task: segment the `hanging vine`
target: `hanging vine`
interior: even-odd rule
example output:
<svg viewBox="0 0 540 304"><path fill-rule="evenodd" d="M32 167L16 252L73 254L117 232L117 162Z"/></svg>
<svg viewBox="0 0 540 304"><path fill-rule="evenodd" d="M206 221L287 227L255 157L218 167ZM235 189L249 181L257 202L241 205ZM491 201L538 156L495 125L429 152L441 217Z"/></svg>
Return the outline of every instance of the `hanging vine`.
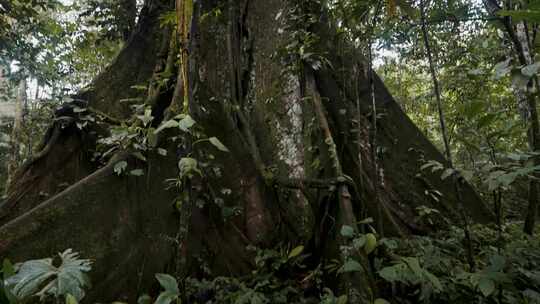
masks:
<svg viewBox="0 0 540 304"><path fill-rule="evenodd" d="M182 78L183 94L183 105L182 112L185 114L189 113L189 78L188 74L189 68L189 52L190 36L193 12L193 0L176 0L177 26L178 39L180 51L180 73Z"/></svg>

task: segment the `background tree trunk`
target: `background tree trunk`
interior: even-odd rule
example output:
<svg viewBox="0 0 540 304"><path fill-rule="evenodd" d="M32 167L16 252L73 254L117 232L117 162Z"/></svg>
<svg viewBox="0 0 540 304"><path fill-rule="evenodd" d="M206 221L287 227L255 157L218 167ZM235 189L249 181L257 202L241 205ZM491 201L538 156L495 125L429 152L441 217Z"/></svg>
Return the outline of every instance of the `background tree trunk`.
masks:
<svg viewBox="0 0 540 304"><path fill-rule="evenodd" d="M306 245L316 260L322 262L339 255L339 231L346 218L377 217L377 206L373 204L374 184L370 179L372 168L369 141L370 90L366 68L355 78L353 68L360 55L339 37L323 17L308 29L318 37L313 49L332 64L314 68L285 49L295 38L288 19L295 4L277 0L197 1L191 32L187 88L170 76L163 86L154 85L177 53L169 28L159 28L158 17L162 12L173 9L171 2L148 1L142 11L137 31L113 64L93 82L92 88L76 97L87 102L90 110L106 114L109 119L82 130L76 127L77 115L58 120L51 126L40 153L20 170L10 187L8 199L0 205L0 254L16 261L49 256L68 247L95 261L91 275L94 286L85 301L128 299L132 303L136 294L150 288L155 272L179 271L174 266L182 258L182 274L199 276L204 273L198 260L202 259L214 275L235 275L249 272L255 266L246 246ZM452 182L440 179L439 175L418 171L423 161L434 160L447 164L443 157L401 110L379 79L375 76L375 94L379 117L377 121L381 171L379 201L384 209L385 235L426 233L433 229L417 221L415 208L425 204L455 216L456 195ZM187 239L178 240L179 217L172 204L182 194L167 186L167 180L178 178L177 162L188 151L171 140L171 132L159 137L158 147L168 150L167 157L150 150L144 163L126 152L116 155L104 167L92 159L97 135L107 133L107 121L130 118L133 113L126 99L142 97L151 103L155 127L164 119L176 89L190 91L192 112L198 128L208 137L217 137L231 152L226 153L204 144L196 145L192 155L203 165L203 178L191 180L190 202L197 202L191 210ZM463 202L474 220L484 222L491 220L491 214L468 184L462 181ZM311 101L317 95L336 150L331 149L317 119L321 114ZM114 174L114 164L126 160L129 169L142 168L146 174L141 177ZM145 97L131 86L146 84L157 89ZM357 122L356 91L361 102L362 119ZM223 217L224 207L242 211L230 217ZM343 176L336 176L335 159L341 163ZM349 188L350 196L335 190ZM343 197L350 202L337 204ZM314 14L325 15L315 7Z"/></svg>
<svg viewBox="0 0 540 304"><path fill-rule="evenodd" d="M10 156L8 164L7 180L7 184L9 184L11 179L15 173L21 162L21 143L23 139L22 136L24 124L24 119L27 102L27 85L26 78L24 78L19 82L19 86L17 90L16 105L14 118L13 122L13 126L11 131L10 144Z"/></svg>
<svg viewBox="0 0 540 304"><path fill-rule="evenodd" d="M540 151L540 129L537 108L536 92L540 84L537 77L535 76L530 79L525 87L521 87L514 85L514 90L518 106L521 112L524 122L527 126L527 140L530 151L535 152ZM518 21L514 23L510 17L499 18L509 37L516 56L520 65L525 66L533 64L534 50L530 46L534 45L529 38L530 36L527 29L529 25L524 21ZM532 236L539 207L538 186L538 182L534 179L530 179L528 193L528 207L524 217L525 221L523 231ZM489 12L492 16L498 16L499 11L502 9L496 0L484 0L484 4ZM517 9L513 6L511 1L502 2L508 10L512 10ZM540 160L536 155L532 160L536 166L540 164Z"/></svg>

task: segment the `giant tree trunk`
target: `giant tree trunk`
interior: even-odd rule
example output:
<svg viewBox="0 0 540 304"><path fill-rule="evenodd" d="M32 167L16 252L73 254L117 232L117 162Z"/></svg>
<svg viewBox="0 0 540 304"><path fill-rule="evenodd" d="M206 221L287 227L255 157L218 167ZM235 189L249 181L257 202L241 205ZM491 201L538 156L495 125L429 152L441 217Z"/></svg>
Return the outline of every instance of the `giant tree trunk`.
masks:
<svg viewBox="0 0 540 304"><path fill-rule="evenodd" d="M11 185L8 199L0 205L0 254L16 261L44 257L70 247L95 261L92 277L94 285L87 301L132 298L152 285L154 273L167 271L191 275L203 274L194 257L202 257L214 275L247 273L253 266L252 256L246 250L247 245L267 246L305 244L319 261L338 256L340 226L369 216L377 218L377 202L382 205L385 235L424 233L434 229L416 221L415 208L422 205L430 206L454 216L456 197L452 183L418 170L425 160L435 160L445 164L444 158L400 109L379 79L375 76L375 96L381 118L377 119L381 185L374 185L368 133L370 126L370 89L365 65L356 75L354 67L361 57L341 39L323 17L307 29L319 37L313 48L331 63L316 70L286 49L294 40L289 11L292 5L280 0L196 1L189 46L188 82L172 77L159 87L156 77L169 68L178 51L169 29L159 27L158 18L163 11L174 9L171 3L147 0L137 31L112 65L96 79L91 88L76 98L88 101L88 108L106 119L81 129L77 127L78 113L58 119L50 128L41 152L21 169ZM170 139L178 134L172 131L160 133L157 147L168 150L167 157L151 150L146 153L147 162L140 161L129 151L119 152L104 166L92 158L98 136L106 136L109 125L132 116L130 104L139 102L133 97L140 97L152 106L153 126L173 115L186 88L191 114L197 122L196 127L208 137L216 137L231 151L223 152L203 143L194 146L191 156L198 159L204 176L190 180L188 208L184 207L179 215L173 204L182 193L167 185L167 180L178 178L177 161L191 151L189 145L180 146ZM489 221L490 214L471 187L463 182L462 197L471 217L477 221ZM113 171L116 163L127 160L129 169L144 168L145 176L118 175ZM186 211L189 216L187 237L178 239L179 224L186 219ZM131 86L149 83L149 94L143 96ZM242 211L231 217L222 216L224 208L234 208ZM360 122L354 108L358 96L362 113ZM180 69L174 65L174 76ZM182 260L181 269L174 268ZM375 200L375 186L379 194Z"/></svg>

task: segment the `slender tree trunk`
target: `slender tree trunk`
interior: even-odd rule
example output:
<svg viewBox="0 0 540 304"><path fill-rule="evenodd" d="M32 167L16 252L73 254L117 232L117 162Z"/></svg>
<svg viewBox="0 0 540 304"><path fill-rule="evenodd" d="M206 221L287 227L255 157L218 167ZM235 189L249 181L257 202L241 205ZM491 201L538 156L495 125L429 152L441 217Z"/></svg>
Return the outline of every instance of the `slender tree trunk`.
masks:
<svg viewBox="0 0 540 304"><path fill-rule="evenodd" d="M7 185L9 185L17 169L21 163L21 146L22 136L24 124L25 106L27 102L27 97L26 93L27 87L26 79L24 78L20 81L17 92L15 113L14 118L13 125L11 133L10 142L10 157L8 165L8 172Z"/></svg>
<svg viewBox="0 0 540 304"><path fill-rule="evenodd" d="M437 103L441 132L443 139L446 156L450 169L454 170L451 175L451 179L454 185L457 196L457 208L463 224L465 245L467 246L467 259L471 271L475 272L475 265L474 254L472 246L472 241L470 232L468 215L465 212L464 202L462 198L460 181L455 170L452 158L451 148L449 143L444 114L440 88L436 72L435 64L433 60L426 23L426 9L424 0L421 0L421 23L422 34L428 60L430 72L433 83L434 92Z"/></svg>
<svg viewBox="0 0 540 304"><path fill-rule="evenodd" d="M531 179L529 183L528 206L524 226L524 232L531 235L533 235L539 206L538 197L538 183L535 179ZM529 147L532 151L536 152L540 151L540 144L539 140L540 130L538 120L538 115L536 107L536 98L531 93L528 99L528 108L530 112L528 136ZM534 167L540 165L540 160L538 156L533 156Z"/></svg>
<svg viewBox="0 0 540 304"><path fill-rule="evenodd" d="M521 111L524 121L527 125L527 140L530 150L534 152L540 151L540 130L536 105L536 94L539 88L538 78L535 75L529 82L525 88L514 88L515 95L517 100L518 107ZM515 52L515 55L522 66L526 66L533 63L533 55L531 52L531 44L527 30L527 23L523 21L518 22L514 25L510 17L505 17L500 19L510 39ZM528 234L533 234L536 219L539 206L538 197L538 182L532 178L529 182L528 201L528 205L527 212L525 216L524 232ZM489 12L496 17L498 12L501 8L496 0L485 0L484 3ZM540 160L538 156L533 156L534 165L540 165ZM515 9L507 2L508 10Z"/></svg>
<svg viewBox="0 0 540 304"><path fill-rule="evenodd" d="M540 151L538 115L536 105L536 93L538 89L537 77L533 77L529 82L525 88L516 88L519 105L519 108L522 109L522 115L527 125L527 136L529 149L534 152ZM524 232L532 235L533 233L537 215L538 205L538 182L532 178L529 183L528 200L528 206L526 216L525 214ZM533 63L533 56L531 52L530 45L529 36L527 32L527 24L524 22L517 22L515 29L516 42L521 46L518 48L522 54L518 56L522 65L529 65ZM540 165L540 158L534 155L533 159L534 165Z"/></svg>
<svg viewBox="0 0 540 304"><path fill-rule="evenodd" d="M444 150L446 157L451 167L453 166L450 146L447 133L445 118L441 97L441 93L439 84L435 68L435 65L433 61L431 48L430 46L428 33L426 25L426 21L425 10L426 10L424 1L422 1L421 6L421 23L422 35L428 61L430 73L432 79L433 85L433 92L437 103L437 107L442 138L443 138Z"/></svg>

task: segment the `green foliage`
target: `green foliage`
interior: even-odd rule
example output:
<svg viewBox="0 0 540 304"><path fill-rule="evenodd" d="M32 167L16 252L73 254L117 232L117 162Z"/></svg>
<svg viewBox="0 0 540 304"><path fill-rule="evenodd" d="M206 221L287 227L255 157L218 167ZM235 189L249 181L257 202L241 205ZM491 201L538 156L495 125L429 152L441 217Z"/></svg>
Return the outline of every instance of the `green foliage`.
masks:
<svg viewBox="0 0 540 304"><path fill-rule="evenodd" d="M120 40L127 40L134 29L138 9L136 0L85 0L75 4L75 8L79 11L79 18L87 27L99 29L98 33L98 42Z"/></svg>
<svg viewBox="0 0 540 304"><path fill-rule="evenodd" d="M438 293L442 291L443 287L437 277L425 269L421 267L418 258L414 257L401 257L399 260L395 261L393 266L389 266L381 269L378 273L385 281L392 283L399 282L408 285L420 285L421 295L419 300L425 300L433 293Z"/></svg>
<svg viewBox="0 0 540 304"><path fill-rule="evenodd" d="M208 137L208 141L219 150L223 152L230 152L229 150L218 138L214 137L210 137L209 139Z"/></svg>
<svg viewBox="0 0 540 304"><path fill-rule="evenodd" d="M344 304L348 303L348 297L345 295L341 295L343 296L336 297L332 291L331 289L325 288L324 291L324 295L322 296L320 304Z"/></svg>
<svg viewBox="0 0 540 304"><path fill-rule="evenodd" d="M304 267L302 263L306 256L302 254L304 246L299 246L289 250L282 248L278 250L250 248L256 252L255 262L256 268L251 275L239 278L229 277L218 277L210 281L189 279L186 282L187 298L197 302L215 301L217 303L232 303L237 304L246 303L307 303L307 299L303 293L302 284L309 284L316 279L319 274L313 272L302 278L296 280L294 274L301 274Z"/></svg>
<svg viewBox="0 0 540 304"><path fill-rule="evenodd" d="M461 240L462 230L455 227L436 235L412 237L408 239L381 239L378 243L378 250L373 259L381 295L392 294L391 303L472 303L486 301L490 303L502 297L503 303L535 303L540 285L540 239L523 236L517 224L513 223L503 227L504 247L499 251L500 237L497 231L482 225L473 226L477 255L478 271L469 272ZM156 278L163 289L154 299L147 295L140 296L138 303L208 303L289 303L349 303L346 295L337 296L331 289L325 287L320 265L314 269L309 270L304 263L306 256L303 245L288 249L282 246L276 250L249 248L255 252L255 270L249 275L241 277L216 277L210 280L187 278L180 283L172 276L165 274L156 274ZM68 250L60 254L62 264L58 268L53 266L51 259L29 261L13 266L6 260L3 265L2 272L7 288L0 288L0 298L13 294L19 296L20 300L12 297L11 304L32 296L49 296L66 299L66 303L76 303L84 296L83 289L89 286L84 274L90 270L89 260L79 260L77 254ZM349 258L341 268L342 273L361 271L362 265ZM362 238L362 234L353 233L346 227L342 227L341 234L354 242ZM373 301L378 304L390 303L381 296ZM357 241L358 249L365 245ZM306 287L314 289L307 294Z"/></svg>
<svg viewBox="0 0 540 304"><path fill-rule="evenodd" d="M364 234L360 233L356 233L352 227L345 225L341 228L340 234L345 238L349 239L351 246L345 246L341 248L345 256L351 256L350 252L361 250L363 250L364 253L369 255L371 253L376 249L377 245L377 239L374 233L369 233ZM356 263L350 262L349 266L356 268ZM348 272L347 269L343 269L340 271Z"/></svg>
<svg viewBox="0 0 540 304"><path fill-rule="evenodd" d="M476 261L479 266L477 271L470 272L461 238L462 229L454 227L449 231L445 231L430 237L415 237L407 240L395 239L393 244L398 246L394 249L388 248L395 254L377 261L380 278L394 285L407 287L394 297L394 303L406 303L412 299L429 303L475 303L485 301L492 302L502 297L502 303L526 303L536 294L529 292L540 288L538 266L540 254L540 237L531 238L523 235L517 222L504 226L502 238L504 242L502 250L497 249L500 245L500 238L496 230L480 225L475 226L472 231L477 254Z"/></svg>
<svg viewBox="0 0 540 304"><path fill-rule="evenodd" d="M161 292L158 297L154 303L157 304L168 304L173 302L180 303L180 292L178 286L177 280L173 277L167 274L156 274L156 278L159 282L164 291Z"/></svg>
<svg viewBox="0 0 540 304"><path fill-rule="evenodd" d="M482 167L480 173L486 176L485 184L487 184L489 192L499 189L508 189L511 185L520 180L524 180L526 178L534 178L533 176L540 170L540 166L535 166L531 160L538 155L536 152L522 153L515 152L499 156L506 161L498 165L487 164Z"/></svg>
<svg viewBox="0 0 540 304"><path fill-rule="evenodd" d="M17 84L20 79L29 78L36 81L38 87L42 88L48 98L58 99L87 85L115 56L122 46L122 41L113 34L104 40L102 37L115 32L114 28L101 24L90 22L115 13L113 11L100 9L89 9L84 15L82 6L104 1L78 1L72 6L64 5L65 1L50 0L14 1L3 1L0 7L0 66L7 71L2 73L12 83ZM134 6L133 24L137 11ZM79 12L85 16L77 19ZM136 0L124 0L125 3Z"/></svg>
<svg viewBox="0 0 540 304"><path fill-rule="evenodd" d="M111 128L109 136L98 139L98 146L95 156L104 161L108 159L118 151L124 151L128 152L137 159L143 162L147 160L145 155L150 151L154 150L157 144L156 129L152 127L151 123L154 118L151 114L151 109L148 107L138 107L137 110L140 114L130 121L124 121L119 125ZM118 161L114 167L114 171L119 175L128 170L128 163L125 161ZM131 175L140 176L145 172L140 168L136 168L129 171ZM166 152L160 151L160 155L166 155ZM95 120L91 114L92 120Z"/></svg>
<svg viewBox="0 0 540 304"><path fill-rule="evenodd" d="M61 31L60 23L51 16L43 13L48 12L63 8L59 1L51 0L27 1L15 0L8 2L2 2L2 6L0 6L0 65L5 65L9 66L12 60L15 60L31 72L36 72L41 69L40 65L46 65L47 61L34 60L36 55L40 53L43 48L48 50L49 42L59 42L55 39ZM39 37L43 38L36 41L32 41L29 37ZM44 56L45 60L51 59L50 53Z"/></svg>
<svg viewBox="0 0 540 304"><path fill-rule="evenodd" d="M536 297L540 282L540 275L538 271L540 238L524 238L516 224L505 226L504 239L508 240L503 251L499 253L496 247L498 236L496 231L482 226L476 226L472 231L476 237L479 271L469 272L462 245L460 241L462 233L460 228L453 228L438 235L400 239L384 239L379 242L383 249L374 258L374 265L377 270L379 285L382 289L380 294L387 295L392 294L391 303L409 303L413 302L434 303L474 303L484 301L493 301L502 295L504 303L526 303ZM309 298L304 295L298 281L290 280L292 272L303 269L301 252L302 246L289 250L256 250L257 254L255 260L257 267L250 276L240 278L218 277L210 281L188 278L185 283L185 291L180 292L184 298L197 302L215 301L222 303L305 303ZM347 295L336 296L333 291L318 284L320 299L317 303L347 303ZM342 267L342 272L359 271L362 266L350 258ZM311 280L320 276L318 268L310 272L302 281ZM166 289L175 290L173 279L166 283L161 283ZM350 238L354 237L345 226L341 234ZM383 298L376 298L373 303L390 303Z"/></svg>
<svg viewBox="0 0 540 304"><path fill-rule="evenodd" d="M305 284L316 284L321 274L318 268L306 274L303 262L306 257L303 253L304 247L299 245L289 250L283 247L276 250L268 249L258 249L254 247L248 248L254 252L256 268L251 274L240 277L216 277L210 280L204 279L187 278L180 283L172 276L165 274L157 274L156 277L162 288L154 303L220 303L229 304L290 303L294 304L307 303L313 303L318 296L309 297L304 294ZM346 303L345 297L334 298L338 301L332 301L334 297L330 290L326 289L321 303ZM146 295L139 297L139 303L151 303L152 297Z"/></svg>
<svg viewBox="0 0 540 304"><path fill-rule="evenodd" d="M128 165L126 161L120 161L114 165L114 171L117 175L121 175L124 172Z"/></svg>
<svg viewBox="0 0 540 304"><path fill-rule="evenodd" d="M78 304L78 302L76 298L70 294L67 294L65 298L65 303L68 304Z"/></svg>
<svg viewBox="0 0 540 304"><path fill-rule="evenodd" d="M530 65L521 65L503 28L484 20L492 17L480 5L463 1L444 2L436 1L428 3L427 18L430 42L434 47L433 54L442 91L443 107L455 170L426 160L419 160L420 174L429 179L434 173L445 179L452 177L462 178L474 184L486 202L491 203L494 191L503 193L502 209L514 218L523 215L527 197L526 185L537 173L534 163L534 156L516 160L509 156L529 150L527 143L527 123L523 122L527 115L523 105L519 105L516 90L525 87L537 77L539 67L534 56ZM442 151L443 146L436 105L431 92L429 75L422 43L419 39L420 32L416 22L409 16L383 19L375 33L377 46L383 48L383 57L376 62L377 71L400 105L416 124ZM439 204L442 198L432 189L426 189L426 194ZM534 3L518 3L517 8L534 10ZM533 43L530 51L533 56L536 52L537 44ZM432 218L425 218L426 221L435 223ZM445 216L434 215L444 221ZM419 2L412 2L414 8Z"/></svg>
<svg viewBox="0 0 540 304"><path fill-rule="evenodd" d="M320 37L314 34L310 29L318 20L321 12L313 9L315 3L320 3L321 1L317 0L312 2L308 1L289 1L289 4L275 16L275 20L279 22L283 22L284 26L278 29L278 33L287 33L285 44L278 49L277 54L287 68L285 72L290 72L297 73L301 71L305 64L311 66L314 70L318 70L326 66L331 66L329 61L321 50L317 49L317 45L320 41Z"/></svg>
<svg viewBox="0 0 540 304"><path fill-rule="evenodd" d="M179 114L174 118L170 120L164 122L157 128L155 132L156 134L160 132L165 129L172 128L177 128L182 131L185 132L189 132L190 130L195 124L196 123L191 116L184 114Z"/></svg>
<svg viewBox="0 0 540 304"><path fill-rule="evenodd" d="M197 174L201 177L202 173L198 167L198 162L196 159L188 157L184 157L179 160L178 165L180 172L179 171L180 178L191 178L195 175L193 174Z"/></svg>
<svg viewBox="0 0 540 304"><path fill-rule="evenodd" d="M86 273L91 270L91 264L90 260L80 259L78 253L73 252L70 248L59 254L60 262L60 266L54 266L52 258L36 260L31 260L11 266L9 262L5 260L2 270L3 278L2 282L5 286L1 289L10 301L10 303L15 303L24 302L33 297L39 297L41 301L50 297L57 299L71 296L78 301L84 297L84 289L90 286L90 283Z"/></svg>
<svg viewBox="0 0 540 304"><path fill-rule="evenodd" d="M536 22L540 21L540 2L536 0L529 1L520 3L519 9L512 8L512 10L502 9L497 13L501 16L507 16L511 17L515 21L519 21Z"/></svg>

